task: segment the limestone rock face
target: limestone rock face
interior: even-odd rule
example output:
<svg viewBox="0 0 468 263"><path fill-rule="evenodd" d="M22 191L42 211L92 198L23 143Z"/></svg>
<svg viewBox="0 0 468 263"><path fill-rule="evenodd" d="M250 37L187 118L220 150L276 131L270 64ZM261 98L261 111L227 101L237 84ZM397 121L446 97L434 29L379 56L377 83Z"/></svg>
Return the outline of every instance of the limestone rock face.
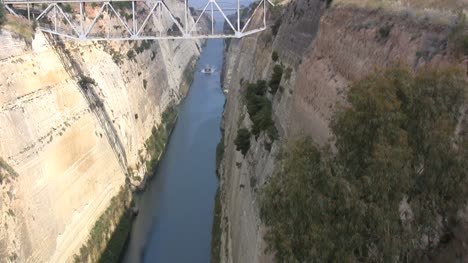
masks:
<svg viewBox="0 0 468 263"><path fill-rule="evenodd" d="M273 252L269 251L265 254L266 244L264 240L265 227L260 220L260 190L279 167L277 158L281 145L299 136L310 135L317 144L326 144L331 137L329 125L333 113L339 103L345 103L346 93L351 82L361 78L375 69L389 66L398 63L407 64L411 69L427 63L441 64L446 63L456 63L448 54L446 43L451 27L427 19L409 16L405 14L345 6L336 6L326 9L324 1L314 0L297 0L289 3L284 9L281 25L275 37L269 28L260 34L245 38L239 41L231 41L226 55L224 77L224 87L229 90L222 125L224 132L224 155L219 168L221 193L222 215L221 221L222 241L220 252L221 262L273 262ZM250 128L252 124L243 99L243 89L241 83L252 82L262 79L269 81L275 63L270 57L274 50L280 55L277 63L283 63L285 71L290 71L289 76L285 73L281 82L282 89L274 95L268 95L273 107L273 119L280 135L280 139L275 141L270 150L266 150L267 137L262 133L256 140L252 135L250 148L245 157L239 152L234 144L238 129L244 127ZM384 37L379 34L380 28L391 25L390 33Z"/></svg>
<svg viewBox="0 0 468 263"><path fill-rule="evenodd" d="M187 78L200 52L201 43L197 41L168 41L150 42L150 46L133 59L127 58L127 52L140 42L61 42L37 32L30 48L7 31L2 31L0 37L0 127L0 167L0 259L24 262L68 262L87 239L94 224L124 183L129 169L136 175L143 177L146 169L141 160L146 158L144 142L151 135L151 129L161 121L161 114L169 104L176 103L185 95L189 84ZM93 79L95 84L82 84L83 76Z"/></svg>

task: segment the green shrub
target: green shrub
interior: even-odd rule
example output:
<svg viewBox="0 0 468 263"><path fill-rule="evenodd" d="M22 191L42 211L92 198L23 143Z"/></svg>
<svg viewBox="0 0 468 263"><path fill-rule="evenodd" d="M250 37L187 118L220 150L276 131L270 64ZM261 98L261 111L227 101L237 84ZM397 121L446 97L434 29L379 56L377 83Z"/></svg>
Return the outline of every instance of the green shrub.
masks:
<svg viewBox="0 0 468 263"><path fill-rule="evenodd" d="M261 193L261 217L268 227L265 238L270 249L274 251L277 262L404 262L425 261L422 256L432 253L431 249L437 249L437 237L443 237L445 243L452 238L458 222L457 212L466 205L468 183L466 173L468 166L467 158L467 134L456 135L456 128L460 120L460 108L467 103L464 92L467 86L463 70L448 68L437 70L427 67L420 70L415 74L404 68L399 67L373 74L352 84L348 94L349 106L341 108L334 116L331 127L336 137L337 154L333 155L329 147L321 149L314 145L310 138L304 138L286 147L285 154L281 154L281 167ZM410 212L402 210L402 204L407 199ZM446 262L455 262L456 255L449 255ZM426 238L428 245L421 243Z"/></svg>
<svg viewBox="0 0 468 263"><path fill-rule="evenodd" d="M112 56L112 60L118 65L122 64L123 62L123 55L117 50L115 50L104 42L102 42L102 46L103 46L105 52L107 52Z"/></svg>
<svg viewBox="0 0 468 263"><path fill-rule="evenodd" d="M251 134L248 129L243 128L238 130L237 135L234 141L236 148L237 151L241 151L241 153L245 156L250 147L250 138Z"/></svg>
<svg viewBox="0 0 468 263"><path fill-rule="evenodd" d="M32 25L32 30L35 32L38 26L37 20L33 20Z"/></svg>
<svg viewBox="0 0 468 263"><path fill-rule="evenodd" d="M459 43L461 51L461 52L464 56L468 56L468 34L464 34Z"/></svg>
<svg viewBox="0 0 468 263"><path fill-rule="evenodd" d="M270 104L268 98L264 96L254 95L253 96L248 98L247 103L247 109L250 116L252 120L254 119L255 115L268 105Z"/></svg>
<svg viewBox="0 0 468 263"><path fill-rule="evenodd" d="M283 73L284 68L280 65L275 65L273 69L273 72L270 80L269 83L270 90L269 91L270 93L275 94L277 91L280 85L279 85L281 81Z"/></svg>
<svg viewBox="0 0 468 263"><path fill-rule="evenodd" d="M276 36L278 32L282 22L281 18L277 19L273 25L274 26L271 26L272 31L272 35L275 36Z"/></svg>
<svg viewBox="0 0 468 263"><path fill-rule="evenodd" d="M70 4L68 3L62 5L62 10L66 13L70 13L72 12L72 8Z"/></svg>
<svg viewBox="0 0 468 263"><path fill-rule="evenodd" d="M218 144L217 143L216 152L216 169L218 170L224 155L224 134L222 134L222 136Z"/></svg>
<svg viewBox="0 0 468 263"><path fill-rule="evenodd" d="M84 75L81 75L79 82L79 84L82 88L86 88L90 85L96 85L96 81L92 78Z"/></svg>
<svg viewBox="0 0 468 263"><path fill-rule="evenodd" d="M190 14L193 16L196 16L197 14L197 12L195 8L193 7L189 7Z"/></svg>
<svg viewBox="0 0 468 263"><path fill-rule="evenodd" d="M5 9L2 9L1 13L3 13L3 18L0 18L0 24L4 24L3 25L3 26L7 26L9 31L15 34L19 38L25 41L26 44L30 47L34 38L34 33L32 25L32 23L26 19L20 17L12 16L8 16L6 13Z"/></svg>
<svg viewBox="0 0 468 263"><path fill-rule="evenodd" d="M6 171L6 174L7 172L9 176L16 177L18 176L17 172L5 161L0 157L0 177L2 174L2 170ZM2 182L2 178L0 178L0 183Z"/></svg>
<svg viewBox="0 0 468 263"><path fill-rule="evenodd" d="M249 97L253 95L262 96L263 96L266 94L267 88L266 81L264 80L259 80L255 83L249 83L247 86L247 96Z"/></svg>
<svg viewBox="0 0 468 263"><path fill-rule="evenodd" d="M258 136L261 131L266 131L269 127L274 126L273 120L271 119L272 111L272 107L271 103L267 98L263 97L261 101L262 101L263 105L255 115L253 115L252 119L253 123L252 132L255 136Z"/></svg>
<svg viewBox="0 0 468 263"><path fill-rule="evenodd" d="M118 261L120 253L125 244L131 225L131 214L128 208L128 201L130 193L128 188L122 187L117 195L112 198L109 206L95 223L89 235L87 242L80 249L78 254L74 256L74 262L114 262Z"/></svg>
<svg viewBox="0 0 468 263"><path fill-rule="evenodd" d="M142 40L139 46L135 43L134 48L135 52L138 54L139 54L143 52L148 49L150 49L151 45L149 41L146 40Z"/></svg>
<svg viewBox="0 0 468 263"><path fill-rule="evenodd" d="M385 25L380 27L378 31L378 39L384 40L385 39L389 36L392 28L392 26L388 24Z"/></svg>
<svg viewBox="0 0 468 263"><path fill-rule="evenodd" d="M186 64L186 65L183 72L183 80L184 85L182 86L181 87L180 91L182 94L186 94L188 91L189 86L193 83L195 70L196 70L196 63L197 57L194 55L190 58L189 63Z"/></svg>
<svg viewBox="0 0 468 263"><path fill-rule="evenodd" d="M116 2L112 2L112 6L116 8L118 10L123 11L127 9L128 10L132 9L132 2L114 1Z"/></svg>
<svg viewBox="0 0 468 263"><path fill-rule="evenodd" d="M172 130L175 125L178 114L178 113L175 107L174 106L170 106L172 107L169 107L163 112L162 117L162 122L164 125L165 129L169 132Z"/></svg>
<svg viewBox="0 0 468 263"><path fill-rule="evenodd" d="M333 205L334 200L338 206L343 203L346 196L337 195L339 188L335 178L330 174L331 170L324 154L314 146L310 138L303 138L290 147L283 156L281 172L273 176L271 180L261 193L260 214L262 220L270 229L264 237L270 249L275 252L276 262L347 262L338 258L329 261L325 256L330 255L333 247L337 247L341 245L335 234L332 235L334 227L340 228L339 223L332 227L331 223L338 223L338 221L327 214ZM343 236L342 240L352 239L348 236ZM337 218L341 218L338 213Z"/></svg>
<svg viewBox="0 0 468 263"><path fill-rule="evenodd" d="M453 29L449 36L449 48L453 54L457 57L459 57L468 56L468 27L466 24L466 17L465 15L461 15L457 24Z"/></svg>
<svg viewBox="0 0 468 263"><path fill-rule="evenodd" d="M129 51L128 49L127 55L126 53L128 59L131 60L135 59L136 55L134 51L131 49Z"/></svg>
<svg viewBox="0 0 468 263"><path fill-rule="evenodd" d="M9 257L10 262L16 262L18 259L18 255L14 252L13 252L9 255L8 259Z"/></svg>
<svg viewBox="0 0 468 263"><path fill-rule="evenodd" d="M273 51L272 54L272 60L275 62L278 60L279 56L277 52L278 51Z"/></svg>
<svg viewBox="0 0 468 263"><path fill-rule="evenodd" d="M6 13L2 2L0 2L0 27L5 24L6 20Z"/></svg>
<svg viewBox="0 0 468 263"><path fill-rule="evenodd" d="M245 99L247 106L247 110L251 119L253 123L252 133L257 137L258 137L261 131L266 131L268 136L271 140L275 140L277 137L277 133L276 128L271 116L272 114L272 107L271 103L267 97L265 96L267 88L266 81L262 80L258 80L255 84L251 83L247 85L247 89L245 93Z"/></svg>
<svg viewBox="0 0 468 263"><path fill-rule="evenodd" d="M124 248L131 228L132 222L132 212L128 209L126 209L120 218L117 225L108 241L105 249L99 259L99 263L118 262L120 258L121 252Z"/></svg>
<svg viewBox="0 0 468 263"><path fill-rule="evenodd" d="M116 63L118 65L122 64L123 63L122 56L120 53L116 52L112 54L112 58L115 64Z"/></svg>
<svg viewBox="0 0 468 263"><path fill-rule="evenodd" d="M222 232L221 222L222 218L222 213L221 192L218 186L215 197L215 202L214 206L213 217L211 245L211 254L210 263L217 263L221 262L220 256L221 254L221 248L222 240L221 242Z"/></svg>
<svg viewBox="0 0 468 263"><path fill-rule="evenodd" d="M286 72L285 70L284 76L285 80L289 80L291 76L292 72L292 68L291 67L287 67Z"/></svg>
<svg viewBox="0 0 468 263"><path fill-rule="evenodd" d="M150 158L145 163L147 171L147 174L152 175L156 166L161 155L164 150L165 145L168 139L170 132L173 124L169 122L175 122L175 119L164 118L166 112L171 111L175 111L172 106L163 113L163 118L159 127L153 126L151 136L147 139L145 143L146 151Z"/></svg>
<svg viewBox="0 0 468 263"><path fill-rule="evenodd" d="M176 122L177 116L177 110L172 106L166 109L163 113L161 123L158 127L153 126L151 136L146 140L145 145L147 154L151 157L146 163L147 174L151 175L155 173L154 172L160 157L164 150L166 143L173 128Z"/></svg>
<svg viewBox="0 0 468 263"><path fill-rule="evenodd" d="M171 27L171 28L168 29L167 32L168 35L175 35L175 33L180 32L179 28L176 23L173 23Z"/></svg>
<svg viewBox="0 0 468 263"><path fill-rule="evenodd" d="M257 184L257 178L255 176L251 175L249 180L250 184L250 186L252 189L256 188Z"/></svg>

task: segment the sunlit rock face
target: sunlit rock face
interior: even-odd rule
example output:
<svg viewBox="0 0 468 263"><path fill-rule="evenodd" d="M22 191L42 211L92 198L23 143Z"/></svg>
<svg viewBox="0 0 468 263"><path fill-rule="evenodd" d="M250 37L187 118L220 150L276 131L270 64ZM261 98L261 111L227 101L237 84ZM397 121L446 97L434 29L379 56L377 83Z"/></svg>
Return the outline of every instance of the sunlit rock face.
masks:
<svg viewBox="0 0 468 263"><path fill-rule="evenodd" d="M0 158L5 161L0 166L0 194L0 258L19 262L69 262L85 242L95 222L110 204L110 199L117 194L132 170L132 185L138 185L143 179L146 169L144 162L148 157L145 150L145 141L151 134L152 128L160 123L162 113L170 104L179 102L187 92L189 77L200 52L201 41L153 41L132 59L127 56L128 52L139 46L142 42L77 42L69 41L62 43L37 31L31 45L4 29L0 36L1 49L0 54ZM95 84L83 83L83 76L94 80ZM182 5L175 12L184 10Z"/></svg>

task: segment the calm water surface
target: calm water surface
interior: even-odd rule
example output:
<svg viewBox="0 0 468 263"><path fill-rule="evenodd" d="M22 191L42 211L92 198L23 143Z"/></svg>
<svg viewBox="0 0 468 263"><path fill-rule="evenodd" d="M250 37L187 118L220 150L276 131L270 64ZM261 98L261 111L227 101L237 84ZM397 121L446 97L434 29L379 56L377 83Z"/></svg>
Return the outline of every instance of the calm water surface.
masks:
<svg viewBox="0 0 468 263"><path fill-rule="evenodd" d="M148 184L144 193L137 197L139 213L134 222L129 241L122 261L127 263L150 262L164 263L209 262L210 256L211 229L213 220L214 198L218 183L215 173L215 152L216 146L220 139L220 124L225 98L220 87L220 71L222 67L223 53L223 40L209 40L204 48L196 69L193 83L185 100L180 104L178 120L154 178ZM207 75L200 72L207 64L212 65L216 70L215 74Z"/></svg>

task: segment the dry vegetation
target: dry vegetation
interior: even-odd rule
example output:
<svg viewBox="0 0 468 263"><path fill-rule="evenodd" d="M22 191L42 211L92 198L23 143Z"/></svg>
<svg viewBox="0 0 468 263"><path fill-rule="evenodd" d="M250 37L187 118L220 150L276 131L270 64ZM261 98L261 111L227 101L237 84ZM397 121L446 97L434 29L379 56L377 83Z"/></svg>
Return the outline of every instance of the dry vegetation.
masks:
<svg viewBox="0 0 468 263"><path fill-rule="evenodd" d="M24 18L17 17L7 14L6 17L6 22L3 27L4 29L13 33L20 38L24 40L27 44L31 44L34 36L33 24L31 22Z"/></svg>
<svg viewBox="0 0 468 263"><path fill-rule="evenodd" d="M5 161L0 157L0 185L4 179L8 177L17 177L18 175L16 171Z"/></svg>
<svg viewBox="0 0 468 263"><path fill-rule="evenodd" d="M395 12L403 12L416 17L423 18L429 18L430 21L445 24L452 24L461 13L468 14L468 1L464 0L333 0L333 6L344 5L351 5L359 7L374 8L381 8Z"/></svg>
<svg viewBox="0 0 468 263"><path fill-rule="evenodd" d="M462 15L459 20L459 21L453 29L449 36L449 48L453 56L457 58L461 58L468 57L468 25L467 20L465 15Z"/></svg>
<svg viewBox="0 0 468 263"><path fill-rule="evenodd" d="M462 9L468 9L468 3L464 0L334 0L335 4L350 4L367 7L384 7L391 8L389 7L397 8L401 7L408 8L408 7L416 9L427 9L444 10L457 12ZM467 12L467 10L464 11Z"/></svg>

